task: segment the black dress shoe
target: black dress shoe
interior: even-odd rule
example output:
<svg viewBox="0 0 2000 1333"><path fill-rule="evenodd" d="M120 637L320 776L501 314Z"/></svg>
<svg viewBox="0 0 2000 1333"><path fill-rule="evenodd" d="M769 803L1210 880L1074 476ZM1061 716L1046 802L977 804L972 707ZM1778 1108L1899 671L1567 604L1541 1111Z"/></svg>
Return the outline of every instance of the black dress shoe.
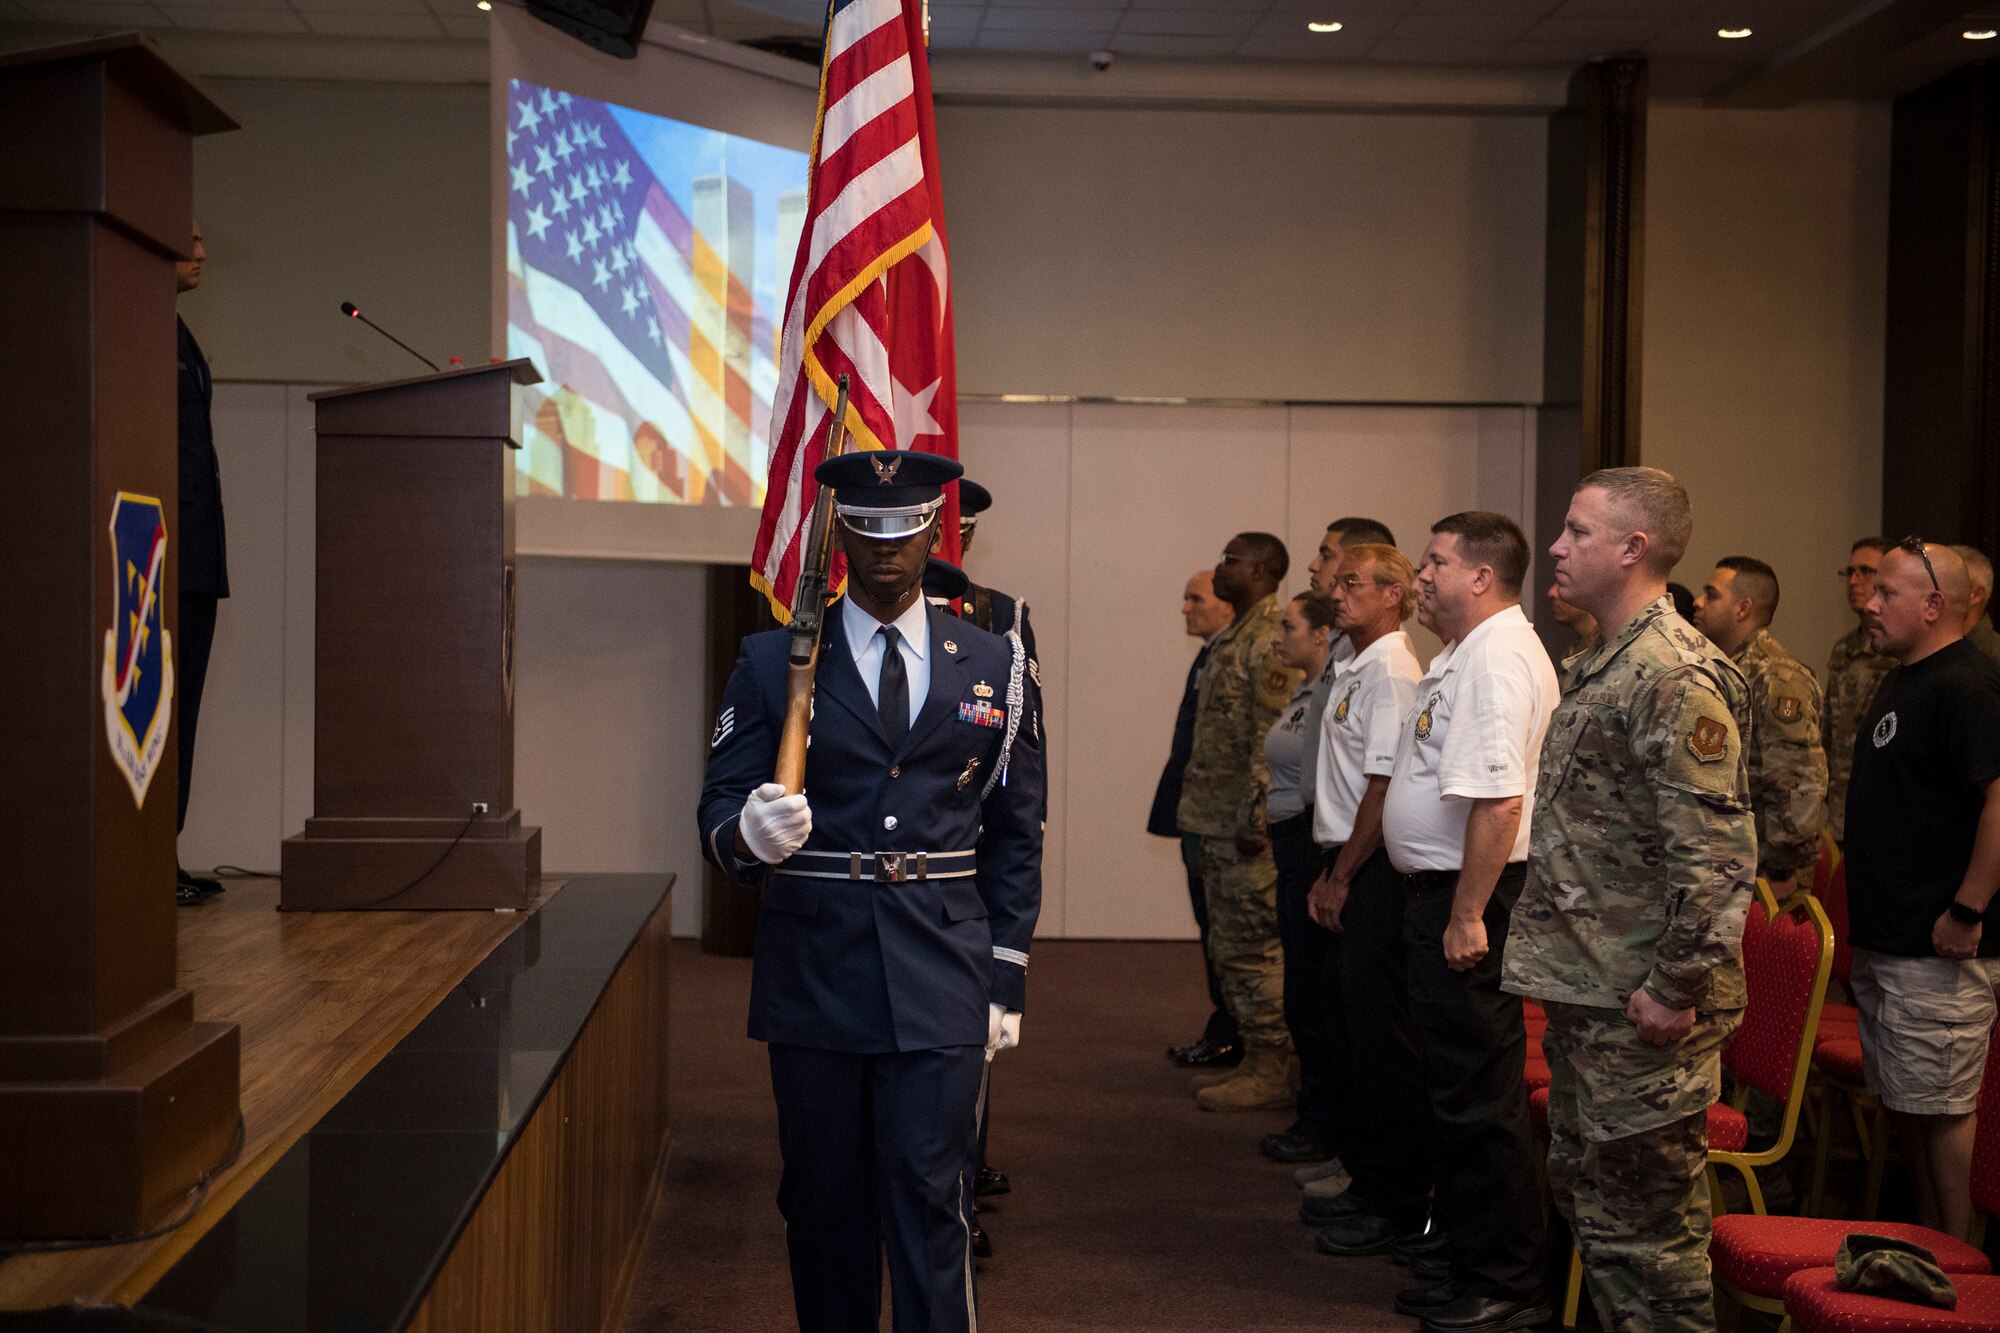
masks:
<svg viewBox="0 0 2000 1333"><path fill-rule="evenodd" d="M975 1256L982 1259L991 1258L993 1251L993 1247L990 1238L983 1228L975 1224L972 1229L972 1249Z"/></svg>
<svg viewBox="0 0 2000 1333"><path fill-rule="evenodd" d="M1388 1218L1370 1214L1360 1214L1327 1226L1319 1232L1315 1243L1320 1252L1343 1257L1361 1256L1382 1253L1398 1240L1409 1236L1421 1223L1407 1225Z"/></svg>
<svg viewBox="0 0 2000 1333"><path fill-rule="evenodd" d="M208 899L196 889L184 883L177 883L176 890L176 902L178 906L189 907L201 905Z"/></svg>
<svg viewBox="0 0 2000 1333"><path fill-rule="evenodd" d="M1289 1130L1282 1133L1268 1134L1261 1139L1259 1146L1261 1153L1272 1160L1288 1164L1298 1164L1325 1161L1333 1155L1331 1146L1324 1140L1312 1135Z"/></svg>
<svg viewBox="0 0 2000 1333"><path fill-rule="evenodd" d="M1393 1262L1407 1266L1420 1260L1448 1256L1450 1248L1450 1237L1441 1227L1433 1225L1430 1230L1391 1250L1389 1256Z"/></svg>
<svg viewBox="0 0 2000 1333"><path fill-rule="evenodd" d="M1398 1313L1412 1317L1422 1317L1453 1303L1463 1296L1463 1289L1458 1282L1448 1279L1401 1291L1394 1299L1394 1308Z"/></svg>
<svg viewBox="0 0 2000 1333"><path fill-rule="evenodd" d="M1214 1043L1204 1037L1189 1045L1168 1048L1168 1058L1176 1065L1185 1068L1233 1067L1240 1064L1243 1058L1243 1050L1240 1042Z"/></svg>
<svg viewBox="0 0 2000 1333"><path fill-rule="evenodd" d="M1376 1215L1369 1207L1357 1200L1350 1191L1330 1198L1309 1194L1301 1197L1300 1219L1309 1225L1322 1227L1356 1218Z"/></svg>
<svg viewBox="0 0 2000 1333"><path fill-rule="evenodd" d="M1408 1267L1411 1277L1418 1282L1437 1283L1449 1278L1452 1272L1449 1254L1439 1253L1418 1256L1409 1263Z"/></svg>
<svg viewBox="0 0 2000 1333"><path fill-rule="evenodd" d="M975 1198L1005 1195L1011 1191L1011 1184L1006 1174L987 1166L981 1166L975 1175L974 1194Z"/></svg>
<svg viewBox="0 0 2000 1333"><path fill-rule="evenodd" d="M1451 1303L1425 1314L1420 1325L1421 1333L1507 1333L1511 1330L1535 1328L1550 1321L1554 1315L1552 1304L1538 1296L1525 1299L1466 1293Z"/></svg>
<svg viewBox="0 0 2000 1333"><path fill-rule="evenodd" d="M197 876L177 867L177 886L182 889L190 890L205 899L223 893L223 887L219 880L211 877Z"/></svg>

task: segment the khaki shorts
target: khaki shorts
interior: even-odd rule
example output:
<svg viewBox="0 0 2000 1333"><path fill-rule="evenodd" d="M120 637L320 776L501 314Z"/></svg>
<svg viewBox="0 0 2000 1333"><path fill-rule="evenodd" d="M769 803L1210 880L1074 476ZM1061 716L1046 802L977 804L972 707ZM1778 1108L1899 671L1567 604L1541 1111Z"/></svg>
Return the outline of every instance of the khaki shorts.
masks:
<svg viewBox="0 0 2000 1333"><path fill-rule="evenodd" d="M1976 1111L1991 1029L1996 1015L1993 960L1963 960L1932 957L1908 958L1856 949L1850 985L1858 1008L1866 1087L1891 1110L1906 1114L1948 1116Z"/></svg>

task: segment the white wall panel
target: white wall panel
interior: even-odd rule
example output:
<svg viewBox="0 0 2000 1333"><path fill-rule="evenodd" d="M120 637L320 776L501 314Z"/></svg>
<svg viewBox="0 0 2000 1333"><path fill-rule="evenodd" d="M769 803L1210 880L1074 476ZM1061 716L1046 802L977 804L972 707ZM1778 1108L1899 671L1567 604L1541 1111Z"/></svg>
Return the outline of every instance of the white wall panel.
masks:
<svg viewBox="0 0 2000 1333"><path fill-rule="evenodd" d="M1185 938L1194 932L1176 843L1144 832L1153 792L1169 743L1188 664L1197 647L1184 633L1178 609L1189 572L1213 565L1230 536L1244 530L1285 530L1287 442L1283 409L1082 405L1073 408L1069 708L1067 759L1067 934L1084 937Z"/></svg>
<svg viewBox="0 0 2000 1333"><path fill-rule="evenodd" d="M965 404L961 410L961 457L969 476L993 492L996 507L982 518L967 569L976 578L1027 600L1041 660L1049 742L1050 819L1044 850L1044 894L1037 934L1059 937L1066 933L1068 820L1056 816L1067 804L1070 707L1069 665L1074 638L1069 620L1072 505L1069 470L1070 410L1066 405Z"/></svg>

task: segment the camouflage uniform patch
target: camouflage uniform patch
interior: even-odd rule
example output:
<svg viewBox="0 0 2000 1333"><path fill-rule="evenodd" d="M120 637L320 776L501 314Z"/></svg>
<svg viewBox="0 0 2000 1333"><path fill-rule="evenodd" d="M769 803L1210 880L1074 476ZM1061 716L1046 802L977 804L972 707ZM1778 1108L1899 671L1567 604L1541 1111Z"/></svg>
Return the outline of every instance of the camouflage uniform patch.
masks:
<svg viewBox="0 0 2000 1333"><path fill-rule="evenodd" d="M1844 808L1855 742L1861 724L1884 677L1895 665L1894 659L1877 651L1858 626L1836 643L1829 660L1822 725L1822 739L1828 770L1826 828L1837 842L1844 837Z"/></svg>
<svg viewBox="0 0 2000 1333"><path fill-rule="evenodd" d="M1826 812L1829 764L1821 743L1821 691L1811 672L1784 650L1768 629L1759 629L1733 657L1749 686L1751 723L1747 744L1760 873L1776 881L1810 869L1817 860L1819 839Z"/></svg>
<svg viewBox="0 0 2000 1333"><path fill-rule="evenodd" d="M1209 918L1207 949L1229 1012L1236 1019L1245 1047L1291 1045L1283 1014L1282 950L1277 921L1275 864L1268 846L1252 858L1239 853L1233 837L1200 837L1202 882Z"/></svg>
<svg viewBox="0 0 2000 1333"><path fill-rule="evenodd" d="M1740 1023L1740 1010L1704 1016L1684 1040L1664 1049L1646 1044L1621 1012L1551 1003L1543 1045L1551 1069L1549 1182L1555 1202L1576 1237L1600 1323L1613 1333L1710 1333L1716 1327L1708 1251L1711 1217L1704 1173L1707 1161L1706 1110L1720 1091L1720 1051Z"/></svg>
<svg viewBox="0 0 2000 1333"><path fill-rule="evenodd" d="M1545 740L1530 827L1529 878L1513 917L1503 970L1504 988L1541 999L1622 1010L1641 984L1664 1005L1708 1011L1740 1008L1745 1000L1740 941L1755 872L1755 840L1741 736L1747 717L1747 686L1735 666L1673 613L1664 597L1576 665Z"/></svg>

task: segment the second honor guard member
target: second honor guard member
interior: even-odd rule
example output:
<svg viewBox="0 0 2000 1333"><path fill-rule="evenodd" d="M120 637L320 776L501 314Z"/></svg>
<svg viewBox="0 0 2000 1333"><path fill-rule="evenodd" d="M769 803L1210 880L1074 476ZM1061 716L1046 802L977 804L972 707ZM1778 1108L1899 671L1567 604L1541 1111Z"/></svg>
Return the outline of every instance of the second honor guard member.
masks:
<svg viewBox="0 0 2000 1333"><path fill-rule="evenodd" d="M1022 649L925 604L924 562L937 541L943 486L961 473L957 462L926 453L870 450L825 461L814 476L836 492L837 539L849 565L845 596L826 610L802 794L787 796L772 778L786 711L788 634L780 630L746 637L716 724L698 817L705 856L761 894L748 1035L768 1044L783 1163L778 1205L784 1214L796 1313L803 1333L877 1328L881 1258L886 1251L894 1326L901 1333L976 1328L969 1165L986 1060L1019 1040L1028 952L1040 902L1044 769Z"/></svg>
<svg viewBox="0 0 2000 1333"><path fill-rule="evenodd" d="M981 628L1003 636L1011 632L1018 633L1025 646L1032 673L1039 676L1037 648L1026 602L993 588L973 583L964 599L964 617ZM969 553L975 538L979 515L992 507L993 500L986 488L969 479L959 482L961 560Z"/></svg>

